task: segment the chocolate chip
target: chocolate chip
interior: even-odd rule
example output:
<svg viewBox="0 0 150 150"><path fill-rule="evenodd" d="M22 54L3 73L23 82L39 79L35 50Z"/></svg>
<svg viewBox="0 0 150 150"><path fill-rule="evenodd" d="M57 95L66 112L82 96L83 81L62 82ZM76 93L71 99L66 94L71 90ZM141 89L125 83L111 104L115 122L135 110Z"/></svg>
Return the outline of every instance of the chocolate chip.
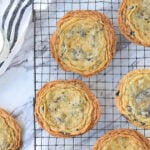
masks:
<svg viewBox="0 0 150 150"><path fill-rule="evenodd" d="M144 16L144 12L143 11L139 14L142 16Z"/></svg>
<svg viewBox="0 0 150 150"><path fill-rule="evenodd" d="M115 95L118 96L119 96L120 91L117 91Z"/></svg>
<svg viewBox="0 0 150 150"><path fill-rule="evenodd" d="M140 122L143 127L146 123L142 122Z"/></svg>
<svg viewBox="0 0 150 150"><path fill-rule="evenodd" d="M86 37L87 33L85 31L81 30L77 32L79 33L78 34L82 37Z"/></svg>
<svg viewBox="0 0 150 150"><path fill-rule="evenodd" d="M57 103L60 99L61 101L61 97L58 97L52 102Z"/></svg>
<svg viewBox="0 0 150 150"><path fill-rule="evenodd" d="M135 32L134 31L130 31L130 35L133 36L135 36Z"/></svg>
<svg viewBox="0 0 150 150"><path fill-rule="evenodd" d="M44 113L42 112L44 112L44 107L43 104L40 108L40 112Z"/></svg>
<svg viewBox="0 0 150 150"><path fill-rule="evenodd" d="M71 54L72 52L72 58L75 60L79 60L83 58L85 54L83 50L81 49L72 49Z"/></svg>
<svg viewBox="0 0 150 150"><path fill-rule="evenodd" d="M91 61L93 59L91 58L86 58L87 61Z"/></svg>
<svg viewBox="0 0 150 150"><path fill-rule="evenodd" d="M131 106L127 106L127 108L128 112L132 112L132 107Z"/></svg>
<svg viewBox="0 0 150 150"><path fill-rule="evenodd" d="M126 7L128 10L131 10L137 7L133 5L131 5Z"/></svg>
<svg viewBox="0 0 150 150"><path fill-rule="evenodd" d="M61 118L57 117L57 121L62 122L60 123L64 123L64 120Z"/></svg>
<svg viewBox="0 0 150 150"><path fill-rule="evenodd" d="M146 99L148 98L146 97L150 97L150 88L145 89L147 90L142 91L138 94L137 94L136 98L136 102L139 103L140 103Z"/></svg>

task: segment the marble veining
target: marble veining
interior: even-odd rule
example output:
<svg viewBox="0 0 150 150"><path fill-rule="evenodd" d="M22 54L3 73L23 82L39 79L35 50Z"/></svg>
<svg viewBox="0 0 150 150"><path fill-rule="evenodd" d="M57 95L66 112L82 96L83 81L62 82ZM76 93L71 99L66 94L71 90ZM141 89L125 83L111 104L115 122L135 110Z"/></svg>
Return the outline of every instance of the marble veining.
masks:
<svg viewBox="0 0 150 150"><path fill-rule="evenodd" d="M34 87L33 64L33 23L31 22L28 29L26 36L26 38L21 50L16 56L7 70L4 74L0 76L0 90L1 96L0 103L0 107L6 109L17 121L21 127L23 131L23 137L22 135L23 141L22 150L33 150L34 148L34 143L33 116L33 107Z"/></svg>

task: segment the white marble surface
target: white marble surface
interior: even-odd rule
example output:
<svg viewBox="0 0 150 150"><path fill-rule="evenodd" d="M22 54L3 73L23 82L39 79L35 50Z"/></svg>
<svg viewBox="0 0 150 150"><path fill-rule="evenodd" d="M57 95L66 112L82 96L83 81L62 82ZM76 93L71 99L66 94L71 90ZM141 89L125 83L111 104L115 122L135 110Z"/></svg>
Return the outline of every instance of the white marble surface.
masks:
<svg viewBox="0 0 150 150"><path fill-rule="evenodd" d="M0 107L5 109L12 114L12 115L18 122L23 130L23 143L22 150L33 150L34 143L33 132L34 134L33 125L33 105L34 87L33 66L33 23L31 22L29 26L29 28L26 35L26 38L20 52L18 53L7 70L4 74L0 76Z"/></svg>

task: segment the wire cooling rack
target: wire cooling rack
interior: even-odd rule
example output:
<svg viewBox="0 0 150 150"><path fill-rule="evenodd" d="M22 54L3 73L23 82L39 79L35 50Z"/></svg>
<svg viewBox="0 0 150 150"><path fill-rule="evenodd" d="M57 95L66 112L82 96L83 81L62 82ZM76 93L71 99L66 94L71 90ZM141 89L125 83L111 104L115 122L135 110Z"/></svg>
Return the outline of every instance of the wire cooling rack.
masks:
<svg viewBox="0 0 150 150"><path fill-rule="evenodd" d="M54 80L61 79L79 79L85 81L90 88L100 101L102 108L102 115L97 125L91 130L83 135L72 138L66 139L56 138L50 135L45 131L41 129L39 125L35 122L34 126L35 140L35 150L91 150L96 140L104 134L109 131L118 128L128 128L137 130L143 134L150 139L150 130L144 130L136 127L128 123L126 119L122 116L118 112L114 103L115 99L115 95L118 83L122 76L128 72L134 69L139 68L150 68L150 48L145 47L136 45L127 41L120 33L117 22L117 18L118 8L120 4L120 0L55 0L50 1L48 0L37 0L33 2L34 35L34 51L35 89L35 93L47 82ZM50 36L52 35L56 28L56 22L67 12L73 10L80 10L78 9L87 10L94 10L102 12L110 18L112 22L116 32L118 38L117 51L109 67L102 72L97 75L93 76L89 78L84 78L77 74L65 72L59 68L57 64L50 54L49 41Z"/></svg>

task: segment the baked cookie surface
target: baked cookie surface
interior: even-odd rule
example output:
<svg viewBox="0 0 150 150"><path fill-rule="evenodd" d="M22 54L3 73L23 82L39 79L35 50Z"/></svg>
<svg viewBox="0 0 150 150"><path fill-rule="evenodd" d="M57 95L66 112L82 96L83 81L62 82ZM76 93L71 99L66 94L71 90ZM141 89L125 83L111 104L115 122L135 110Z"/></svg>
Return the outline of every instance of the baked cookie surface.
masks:
<svg viewBox="0 0 150 150"><path fill-rule="evenodd" d="M140 133L136 131L129 129L116 129L118 130L113 130L107 133L99 139L97 141L94 146L93 150L149 150L150 148L150 141Z"/></svg>
<svg viewBox="0 0 150 150"><path fill-rule="evenodd" d="M51 36L50 42L51 52L53 56L62 69L66 71L79 73L83 76L87 77L98 73L106 68L110 62L116 50L116 36L112 25L109 19L101 13L95 11L85 10L76 10L78 11L73 11L69 12L63 17L58 21L57 26L56 32Z"/></svg>
<svg viewBox="0 0 150 150"><path fill-rule="evenodd" d="M128 119L128 121L138 127L150 129L150 70L148 69L138 69L133 71L132 71L125 75L121 80L118 87L118 90L116 98L116 104L120 113Z"/></svg>
<svg viewBox="0 0 150 150"><path fill-rule="evenodd" d="M77 80L59 80L57 81L53 81L46 84L41 88L37 94L36 100L35 111L35 116L37 121L40 125L41 127L47 131L52 135L58 137L71 137L82 134L89 130L97 123L100 116L101 112L100 106L98 101L85 84L84 82Z"/></svg>
<svg viewBox="0 0 150 150"><path fill-rule="evenodd" d="M121 31L126 37L128 40L137 44L150 47L150 0L123 0L120 7L119 12L118 21Z"/></svg>
<svg viewBox="0 0 150 150"><path fill-rule="evenodd" d="M0 149L3 150L19 150L21 146L21 129L17 123L12 117L11 115L4 110L0 108Z"/></svg>

